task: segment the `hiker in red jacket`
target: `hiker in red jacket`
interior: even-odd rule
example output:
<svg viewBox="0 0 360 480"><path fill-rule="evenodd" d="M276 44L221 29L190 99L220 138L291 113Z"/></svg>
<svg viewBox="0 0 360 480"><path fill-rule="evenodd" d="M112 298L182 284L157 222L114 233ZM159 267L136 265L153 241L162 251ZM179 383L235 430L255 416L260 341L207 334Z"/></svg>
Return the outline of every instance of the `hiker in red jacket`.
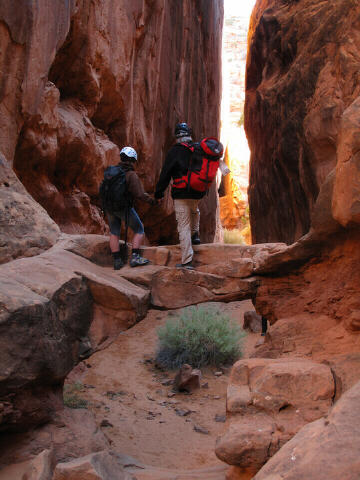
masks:
<svg viewBox="0 0 360 480"><path fill-rule="evenodd" d="M195 269L192 264L193 254L192 244L196 245L200 244L199 232L200 212L198 206L200 199L204 196L206 192L191 191L185 188L181 188L181 178L188 173L191 157L191 150L184 145L192 145L192 132L190 127L185 123L178 123L175 128L176 143L170 149L166 157L155 192L155 199L160 199L164 197L164 192L173 178L171 193L173 199L182 256L182 263L175 266L178 268Z"/></svg>

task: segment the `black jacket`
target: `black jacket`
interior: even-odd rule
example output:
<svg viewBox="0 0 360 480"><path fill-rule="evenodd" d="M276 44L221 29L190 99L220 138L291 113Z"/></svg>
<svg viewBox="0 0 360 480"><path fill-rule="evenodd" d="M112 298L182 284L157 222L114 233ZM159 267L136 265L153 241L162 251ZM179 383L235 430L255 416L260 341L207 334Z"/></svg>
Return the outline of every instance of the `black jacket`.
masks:
<svg viewBox="0 0 360 480"><path fill-rule="evenodd" d="M190 165L191 155L190 149L178 143L171 147L166 157L164 165L163 165L159 180L157 183L154 196L158 199L164 197L164 192L172 179L175 180L182 177L187 174ZM172 198L177 199L200 199L204 196L206 192L200 192L190 189L180 189L172 188L171 191Z"/></svg>

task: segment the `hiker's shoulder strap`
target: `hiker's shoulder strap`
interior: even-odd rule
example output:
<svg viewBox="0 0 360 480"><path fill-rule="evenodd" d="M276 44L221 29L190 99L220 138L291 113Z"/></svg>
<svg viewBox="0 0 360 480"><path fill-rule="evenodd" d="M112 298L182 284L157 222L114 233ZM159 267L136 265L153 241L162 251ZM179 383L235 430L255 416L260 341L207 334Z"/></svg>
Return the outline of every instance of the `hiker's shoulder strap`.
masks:
<svg viewBox="0 0 360 480"><path fill-rule="evenodd" d="M190 143L181 142L175 145L177 145L182 146L186 148L192 152L194 151L194 145L196 144Z"/></svg>

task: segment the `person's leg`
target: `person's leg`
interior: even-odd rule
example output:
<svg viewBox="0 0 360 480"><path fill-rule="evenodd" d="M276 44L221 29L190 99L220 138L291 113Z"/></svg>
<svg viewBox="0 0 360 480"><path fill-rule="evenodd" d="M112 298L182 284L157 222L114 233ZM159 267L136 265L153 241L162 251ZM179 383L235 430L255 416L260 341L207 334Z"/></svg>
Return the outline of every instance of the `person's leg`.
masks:
<svg viewBox="0 0 360 480"><path fill-rule="evenodd" d="M263 315L261 318L262 323L262 327L261 336L265 336L267 331L267 320Z"/></svg>
<svg viewBox="0 0 360 480"><path fill-rule="evenodd" d="M107 217L109 225L110 231L110 236L109 241L110 249L112 253L114 261L114 270L118 270L123 267L124 264L121 258L119 244L120 235L121 227L121 219L113 214L107 213Z"/></svg>
<svg viewBox="0 0 360 480"><path fill-rule="evenodd" d="M132 240L132 249L140 249L144 235L143 234L135 233Z"/></svg>
<svg viewBox="0 0 360 480"><path fill-rule="evenodd" d="M194 245L198 245L201 243L199 235L200 217L200 212L198 206L200 200L191 200L191 202L189 202L191 215L191 236L192 244Z"/></svg>
<svg viewBox="0 0 360 480"><path fill-rule="evenodd" d="M109 241L110 247L111 252L114 253L119 252L120 249L119 244L119 236L115 235L110 233L110 237Z"/></svg>
<svg viewBox="0 0 360 480"><path fill-rule="evenodd" d="M191 240L191 212L188 199L174 199L174 205L176 218L182 257L182 263L183 265L187 264L191 262L193 257L193 252Z"/></svg>
<svg viewBox="0 0 360 480"><path fill-rule="evenodd" d="M134 233L132 244L132 255L130 261L130 266L132 267L145 265L149 263L149 260L141 256L141 251L140 249L144 235L144 228L142 223L137 213L134 208L131 208L129 212L128 224Z"/></svg>

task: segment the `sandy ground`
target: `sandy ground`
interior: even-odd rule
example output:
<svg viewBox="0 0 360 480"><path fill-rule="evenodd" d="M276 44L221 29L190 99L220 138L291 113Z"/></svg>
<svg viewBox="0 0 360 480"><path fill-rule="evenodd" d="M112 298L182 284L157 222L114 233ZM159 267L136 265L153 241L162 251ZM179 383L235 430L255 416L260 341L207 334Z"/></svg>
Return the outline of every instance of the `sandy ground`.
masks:
<svg viewBox="0 0 360 480"><path fill-rule="evenodd" d="M216 457L214 451L216 439L225 430L226 392L230 369L224 369L222 376L215 376L216 368L202 369L202 388L192 394L173 393L168 381L174 378L176 371L160 371L154 363L157 343L157 328L165 323L176 311L168 312L151 310L144 320L129 330L121 334L113 344L105 350L98 352L81 364L71 373L66 382L69 387L76 386L76 395L88 401L88 408L94 412L97 423L110 441L114 450L134 457L147 465L175 469L190 469L224 465ZM244 311L254 310L250 300L217 305L242 325ZM259 339L259 334L248 334L244 344L244 356L253 349L254 345Z"/></svg>

